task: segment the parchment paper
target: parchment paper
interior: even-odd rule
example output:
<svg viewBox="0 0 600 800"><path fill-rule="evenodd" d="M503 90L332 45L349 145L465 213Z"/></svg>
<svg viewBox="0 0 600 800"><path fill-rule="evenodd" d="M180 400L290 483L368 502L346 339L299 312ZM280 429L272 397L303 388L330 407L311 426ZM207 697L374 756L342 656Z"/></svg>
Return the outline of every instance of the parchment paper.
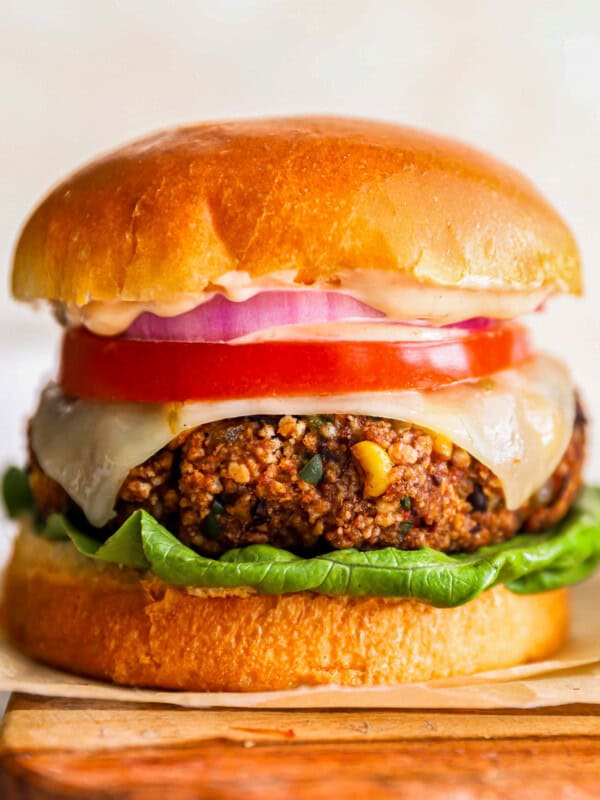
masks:
<svg viewBox="0 0 600 800"><path fill-rule="evenodd" d="M566 646L550 660L480 674L466 678L360 689L331 686L262 693L200 693L130 689L81 678L38 664L15 650L0 633L0 690L19 691L42 695L122 701L164 703L190 707L319 708L525 708L573 703L600 703L600 576L572 589L573 601L572 635Z"/></svg>

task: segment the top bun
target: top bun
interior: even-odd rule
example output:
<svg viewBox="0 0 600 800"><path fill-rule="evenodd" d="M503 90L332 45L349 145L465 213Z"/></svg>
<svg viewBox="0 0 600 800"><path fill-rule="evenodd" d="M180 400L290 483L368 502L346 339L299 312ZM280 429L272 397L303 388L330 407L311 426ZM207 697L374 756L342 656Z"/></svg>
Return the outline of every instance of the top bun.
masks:
<svg viewBox="0 0 600 800"><path fill-rule="evenodd" d="M13 291L18 300L43 298L78 305L94 300L167 301L200 292L230 270L244 270L254 277L285 269L295 271L298 285L334 280L341 269L387 269L434 285L528 290L547 286L551 291L581 293L580 261L574 238L558 214L520 173L466 145L399 125L334 117L301 117L193 125L156 134L106 155L68 178L44 200L25 225L14 256Z"/></svg>

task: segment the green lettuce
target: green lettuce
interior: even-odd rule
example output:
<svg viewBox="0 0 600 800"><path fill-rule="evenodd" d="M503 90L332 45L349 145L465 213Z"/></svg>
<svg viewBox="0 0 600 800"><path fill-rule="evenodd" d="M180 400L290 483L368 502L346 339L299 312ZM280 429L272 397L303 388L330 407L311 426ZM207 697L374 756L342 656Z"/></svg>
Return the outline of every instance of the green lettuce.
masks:
<svg viewBox="0 0 600 800"><path fill-rule="evenodd" d="M331 595L411 597L436 606L449 607L464 604L488 588L503 583L516 593L535 593L576 583L590 575L600 562L600 487L586 487L565 520L542 534L520 534L505 543L480 548L473 553L448 555L428 548L414 551L403 551L392 548L373 551L341 550L306 559L270 545L254 545L229 551L217 559L204 557L187 547L145 511L135 511L118 530L103 542L79 530L62 515L53 514L39 530L41 536L54 540L69 540L80 553L87 557L151 572L170 584L201 587L251 587L262 593L273 594L308 591ZM34 510L26 475L13 468L5 476L3 490L7 512L14 516Z"/></svg>
<svg viewBox="0 0 600 800"><path fill-rule="evenodd" d="M16 467L9 467L4 474L2 485L2 492L5 509L9 517L14 518L18 517L20 514L30 512L34 507L34 500L30 485L27 476L23 471Z"/></svg>

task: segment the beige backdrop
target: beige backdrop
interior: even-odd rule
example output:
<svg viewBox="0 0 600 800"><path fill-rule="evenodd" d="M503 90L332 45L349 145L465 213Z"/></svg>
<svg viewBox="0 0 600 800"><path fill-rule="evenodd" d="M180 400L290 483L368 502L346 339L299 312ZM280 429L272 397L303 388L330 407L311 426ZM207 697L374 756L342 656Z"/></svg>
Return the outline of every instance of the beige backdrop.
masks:
<svg viewBox="0 0 600 800"><path fill-rule="evenodd" d="M402 121L457 136L482 146L520 167L534 179L571 223L581 244L586 267L588 297L585 302L561 301L552 304L547 315L534 321L540 342L567 358L585 392L590 412L600 419L600 33L600 3L595 1L477 0L335 0L312 2L285 0L234 0L230 2L79 0L4 1L0 6L0 268L7 274L11 250L19 225L34 202L63 174L100 151L157 127L207 118L317 111L364 115ZM32 408L37 390L53 370L58 331L43 310L36 313L11 302L5 289L0 294L0 464L23 459L24 420ZM591 456L590 475L600 481L600 449L598 439Z"/></svg>

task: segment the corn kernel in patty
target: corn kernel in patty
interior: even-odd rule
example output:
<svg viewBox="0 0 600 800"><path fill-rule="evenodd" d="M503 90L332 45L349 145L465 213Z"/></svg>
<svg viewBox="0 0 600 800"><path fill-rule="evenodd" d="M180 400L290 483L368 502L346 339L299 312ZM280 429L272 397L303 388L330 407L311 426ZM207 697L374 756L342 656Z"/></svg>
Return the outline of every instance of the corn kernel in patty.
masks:
<svg viewBox="0 0 600 800"><path fill-rule="evenodd" d="M364 440L354 445L351 449L353 454L361 466L365 474L365 480L364 493L366 497L378 497L384 493L390 484L389 476L392 469L393 463L385 450L375 442Z"/></svg>

